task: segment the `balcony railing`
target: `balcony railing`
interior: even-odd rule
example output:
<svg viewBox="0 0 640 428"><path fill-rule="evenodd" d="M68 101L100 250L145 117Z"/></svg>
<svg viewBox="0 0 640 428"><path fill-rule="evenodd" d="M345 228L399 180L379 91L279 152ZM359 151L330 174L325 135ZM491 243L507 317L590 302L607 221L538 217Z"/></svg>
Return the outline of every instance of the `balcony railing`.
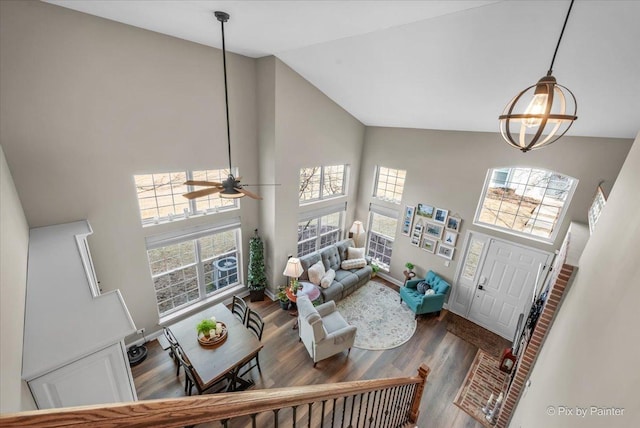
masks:
<svg viewBox="0 0 640 428"><path fill-rule="evenodd" d="M424 387L430 370L426 365L421 365L416 377L356 381L332 384L304 386L208 395L161 400L151 400L128 403L33 411L0 416L0 427L47 427L52 428L90 426L94 428L133 427L176 427L193 426L200 423L219 421L222 427L303 427L378 427L383 428L402 427L416 423Z"/></svg>

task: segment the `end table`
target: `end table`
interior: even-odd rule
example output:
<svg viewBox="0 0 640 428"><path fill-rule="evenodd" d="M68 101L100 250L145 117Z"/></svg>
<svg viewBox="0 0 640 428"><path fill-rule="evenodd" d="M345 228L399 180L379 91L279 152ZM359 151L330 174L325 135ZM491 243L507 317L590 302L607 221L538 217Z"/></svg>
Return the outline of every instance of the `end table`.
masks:
<svg viewBox="0 0 640 428"><path fill-rule="evenodd" d="M285 292L290 301L295 304L298 297L305 295L312 301L313 301L320 297L320 291L314 284L307 282L300 282L298 289L295 295L294 295L289 286L286 287ZM293 329L298 329L298 323L297 316L298 314L296 309L295 313L291 313L292 316L296 316L296 320L294 324Z"/></svg>
<svg viewBox="0 0 640 428"><path fill-rule="evenodd" d="M406 269L403 273L405 277L405 282L403 283L407 284L405 283L410 280L416 276L416 273L412 271L407 271Z"/></svg>

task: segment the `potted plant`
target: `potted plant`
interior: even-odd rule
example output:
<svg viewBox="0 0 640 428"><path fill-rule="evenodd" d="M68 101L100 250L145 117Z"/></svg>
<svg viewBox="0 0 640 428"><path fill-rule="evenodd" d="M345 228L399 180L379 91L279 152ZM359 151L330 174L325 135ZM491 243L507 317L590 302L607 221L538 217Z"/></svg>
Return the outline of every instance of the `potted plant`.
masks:
<svg viewBox="0 0 640 428"><path fill-rule="evenodd" d="M276 295L279 301L281 309L285 310L288 309L290 301L286 293L285 288L286 287L279 287L279 291Z"/></svg>
<svg viewBox="0 0 640 428"><path fill-rule="evenodd" d="M267 285L267 280L265 271L264 254L264 245L261 239L258 235L258 230L255 228L255 236L250 239L249 248L248 282L248 286L250 293L250 298L251 302L260 301L264 300L264 291Z"/></svg>
<svg viewBox="0 0 640 428"><path fill-rule="evenodd" d="M371 263L372 271L372 278L377 276L377 272L380 270L380 266L379 266L374 262Z"/></svg>
<svg viewBox="0 0 640 428"><path fill-rule="evenodd" d="M405 282L413 278L416 274L413 270L415 266L413 263L409 262L408 261L405 265L405 266L407 270L406 270L403 272L405 276Z"/></svg>
<svg viewBox="0 0 640 428"><path fill-rule="evenodd" d="M215 331L217 326L216 321L215 321L211 319L204 319L198 323L197 327L196 327L198 334L203 334L206 338L210 338L210 331L213 330Z"/></svg>

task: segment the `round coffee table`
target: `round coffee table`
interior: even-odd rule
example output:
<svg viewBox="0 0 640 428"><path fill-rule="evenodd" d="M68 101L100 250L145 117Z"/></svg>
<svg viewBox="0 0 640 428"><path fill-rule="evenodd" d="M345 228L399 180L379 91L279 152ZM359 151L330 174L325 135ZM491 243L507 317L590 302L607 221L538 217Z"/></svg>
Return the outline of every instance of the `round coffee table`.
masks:
<svg viewBox="0 0 640 428"><path fill-rule="evenodd" d="M319 289L313 284L305 281L299 283L298 289L295 295L294 295L289 286L286 287L285 292L290 301L295 304L297 302L297 298L304 295L308 296L309 300L313 301L319 298L321 293ZM298 322L297 317L292 329L298 329ZM291 316L298 316L297 310L290 312Z"/></svg>

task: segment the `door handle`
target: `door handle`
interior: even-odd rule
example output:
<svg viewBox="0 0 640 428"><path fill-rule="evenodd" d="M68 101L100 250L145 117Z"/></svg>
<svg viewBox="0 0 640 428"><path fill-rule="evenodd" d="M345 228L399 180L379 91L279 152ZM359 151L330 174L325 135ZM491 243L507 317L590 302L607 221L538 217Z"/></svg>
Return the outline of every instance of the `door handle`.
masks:
<svg viewBox="0 0 640 428"><path fill-rule="evenodd" d="M479 285L478 288L480 290L484 290L484 289L483 285Z"/></svg>

